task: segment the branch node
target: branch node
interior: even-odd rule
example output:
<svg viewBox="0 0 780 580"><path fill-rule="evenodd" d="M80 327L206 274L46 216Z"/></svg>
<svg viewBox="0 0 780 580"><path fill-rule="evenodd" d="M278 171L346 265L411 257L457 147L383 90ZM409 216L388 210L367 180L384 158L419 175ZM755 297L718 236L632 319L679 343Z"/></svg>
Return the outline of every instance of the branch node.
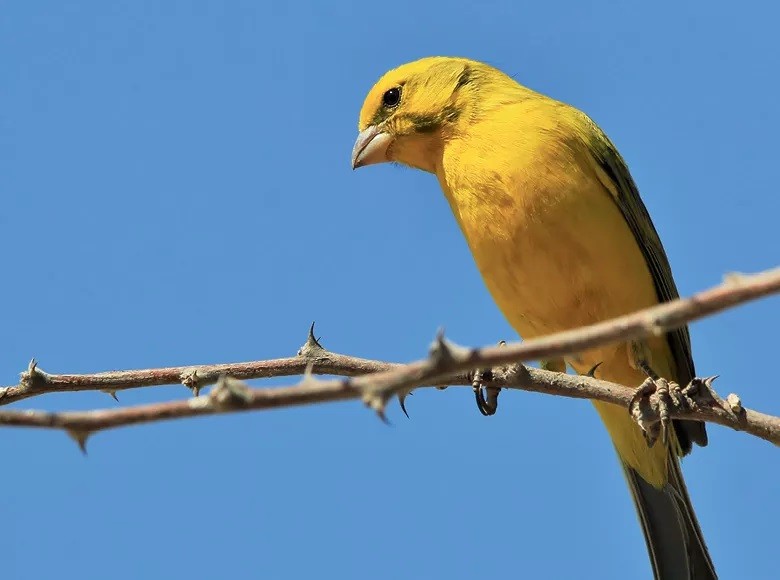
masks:
<svg viewBox="0 0 780 580"><path fill-rule="evenodd" d="M666 332L666 328L668 325L668 317L664 316L661 314L656 314L648 318L648 328L652 336L662 336Z"/></svg>
<svg viewBox="0 0 780 580"><path fill-rule="evenodd" d="M459 362L471 354L473 350L458 345L445 338L443 329L440 329L437 334L429 349L429 358L433 366L437 369L448 366L454 363Z"/></svg>
<svg viewBox="0 0 780 580"><path fill-rule="evenodd" d="M731 412L740 417L745 411L739 396L731 392L726 398L729 408Z"/></svg>
<svg viewBox="0 0 780 580"><path fill-rule="evenodd" d="M251 388L243 381L225 375L221 375L218 380L215 387L209 394L210 400L219 408L239 408L248 406L252 400Z"/></svg>
<svg viewBox="0 0 780 580"><path fill-rule="evenodd" d="M191 368L183 371L180 375L179 379L182 385L190 389L194 397L199 397L201 388L204 386L203 383L198 375L198 368Z"/></svg>
<svg viewBox="0 0 780 580"><path fill-rule="evenodd" d="M38 363L34 357L30 361L26 370L20 374L20 383L27 389L33 390L43 388L47 381L48 381L49 375L40 369L38 367Z"/></svg>
<svg viewBox="0 0 780 580"><path fill-rule="evenodd" d="M493 380L498 383L507 385L510 384L518 388L524 388L532 382L532 377L527 367L521 363L517 363L512 365L497 368L493 369Z"/></svg>
<svg viewBox="0 0 780 580"><path fill-rule="evenodd" d="M724 275L723 280L724 285L734 287L738 287L743 285L750 278L743 273L735 272L729 272Z"/></svg>
<svg viewBox="0 0 780 580"><path fill-rule="evenodd" d="M683 396L689 409L694 410L698 409L702 406L708 406L717 405L724 408L727 406L717 394L712 387L713 382L718 378L718 374L704 378L694 377L688 385L681 390Z"/></svg>

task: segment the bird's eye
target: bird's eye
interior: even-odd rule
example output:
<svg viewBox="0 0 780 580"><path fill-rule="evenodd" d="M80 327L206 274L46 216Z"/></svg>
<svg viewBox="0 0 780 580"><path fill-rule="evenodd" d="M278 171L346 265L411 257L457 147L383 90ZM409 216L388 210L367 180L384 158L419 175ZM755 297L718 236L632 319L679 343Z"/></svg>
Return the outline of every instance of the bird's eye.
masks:
<svg viewBox="0 0 780 580"><path fill-rule="evenodd" d="M399 87L394 87L385 92L382 99L383 105L388 108L394 108L399 104L401 96L401 91Z"/></svg>

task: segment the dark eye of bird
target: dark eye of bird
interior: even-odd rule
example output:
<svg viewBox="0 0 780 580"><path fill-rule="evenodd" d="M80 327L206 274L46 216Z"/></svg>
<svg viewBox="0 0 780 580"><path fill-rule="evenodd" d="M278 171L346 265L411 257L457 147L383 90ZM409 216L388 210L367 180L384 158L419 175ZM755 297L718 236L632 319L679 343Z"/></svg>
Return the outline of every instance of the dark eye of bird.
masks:
<svg viewBox="0 0 780 580"><path fill-rule="evenodd" d="M398 105L400 101L401 92L399 87L394 87L385 92L383 96L383 104L385 107L392 108Z"/></svg>

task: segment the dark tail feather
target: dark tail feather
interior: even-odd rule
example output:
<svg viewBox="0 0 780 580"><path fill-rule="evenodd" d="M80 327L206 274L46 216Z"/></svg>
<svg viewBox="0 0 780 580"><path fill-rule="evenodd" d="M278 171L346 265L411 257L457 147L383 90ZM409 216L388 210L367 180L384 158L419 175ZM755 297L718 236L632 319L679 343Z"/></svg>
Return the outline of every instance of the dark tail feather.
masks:
<svg viewBox="0 0 780 580"><path fill-rule="evenodd" d="M658 489L647 483L630 467L623 465L624 469L640 519L656 580L717 580L717 575L707 549L685 485L677 458L669 457L669 482L664 488Z"/></svg>

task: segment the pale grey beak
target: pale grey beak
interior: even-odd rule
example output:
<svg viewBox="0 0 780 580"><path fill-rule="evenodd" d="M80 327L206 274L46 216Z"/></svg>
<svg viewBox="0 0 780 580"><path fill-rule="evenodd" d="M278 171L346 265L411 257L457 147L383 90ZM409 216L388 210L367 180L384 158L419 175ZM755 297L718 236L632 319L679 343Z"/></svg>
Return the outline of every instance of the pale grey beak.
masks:
<svg viewBox="0 0 780 580"><path fill-rule="evenodd" d="M390 161L387 157L387 150L393 138L387 133L380 130L374 124L359 133L354 146L352 154L352 165L353 169L368 165L381 163Z"/></svg>

